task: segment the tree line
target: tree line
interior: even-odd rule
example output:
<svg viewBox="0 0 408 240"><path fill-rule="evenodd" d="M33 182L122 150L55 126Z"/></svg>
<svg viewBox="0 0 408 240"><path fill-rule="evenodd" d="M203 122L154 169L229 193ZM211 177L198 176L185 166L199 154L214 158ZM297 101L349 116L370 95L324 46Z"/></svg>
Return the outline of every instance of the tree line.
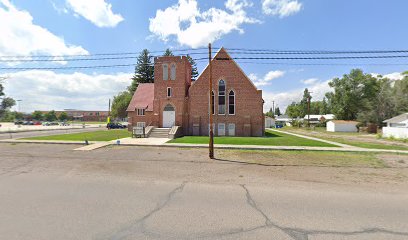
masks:
<svg viewBox="0 0 408 240"><path fill-rule="evenodd" d="M0 121L9 121L9 119L13 119L11 120L12 122L15 118L16 112L11 112L10 109L14 106L16 105L16 101L13 98L9 97L5 97L4 88L4 87L1 81L0 82L0 100L1 98L0 107Z"/></svg>
<svg viewBox="0 0 408 240"><path fill-rule="evenodd" d="M342 78L335 78L330 81L329 84L333 91L326 93L322 101L310 101L310 114L327 114L331 113L335 115L336 119L347 120L356 120L365 124L370 123L374 123L380 125L387 119L408 111L408 72L402 73L403 77L401 80L393 80L380 75L375 76L365 73L360 69L353 69L349 74L345 74ZM312 99L309 91L306 87L304 91L303 97L300 102L294 102L288 106L285 113L292 118L305 117L308 113L308 98Z"/></svg>
<svg viewBox="0 0 408 240"><path fill-rule="evenodd" d="M134 75L133 75L131 84L127 88L125 91L119 93L118 95L114 96L111 109L111 116L114 118L124 118L128 116L126 110L130 102L133 95L137 88L140 83L154 83L154 66L153 57L147 49L144 49L140 54L137 59ZM197 64L191 56L188 55L186 56L192 67L192 80L196 80L198 76ZM173 52L167 48L163 56L174 56Z"/></svg>

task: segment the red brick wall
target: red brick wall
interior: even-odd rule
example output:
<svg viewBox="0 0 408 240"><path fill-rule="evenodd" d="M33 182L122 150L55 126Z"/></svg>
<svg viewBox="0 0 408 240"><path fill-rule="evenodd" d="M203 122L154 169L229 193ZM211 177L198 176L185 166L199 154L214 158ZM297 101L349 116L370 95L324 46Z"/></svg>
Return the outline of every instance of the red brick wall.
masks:
<svg viewBox="0 0 408 240"><path fill-rule="evenodd" d="M216 136L217 134L217 123L225 123L226 129L226 135L228 135L228 123L235 123L235 136L263 136L264 132L264 127L262 91L257 89L237 65L231 60L213 60L212 65L213 87L215 95L215 103L214 128ZM199 126L199 135L208 135L208 117L209 95L208 91L209 75L209 70L207 67L197 80L192 85L190 89L190 97L189 102L190 112L189 129L187 134L192 135L198 131L193 132L194 125ZM218 115L218 81L222 79L226 82L226 93L227 97L226 106L226 115ZM228 93L233 89L235 93L235 115L228 115ZM230 58L222 49L216 56L222 58Z"/></svg>
<svg viewBox="0 0 408 240"><path fill-rule="evenodd" d="M145 126L154 125L153 122L153 112L151 111L147 111L145 112L145 116L138 116L136 111L132 111L134 112L128 112L128 126L129 130L131 130L133 126L137 126L137 122L145 122Z"/></svg>
<svg viewBox="0 0 408 240"><path fill-rule="evenodd" d="M163 118L163 110L167 104L171 104L175 109L176 114L175 125L184 127L182 129L188 129L188 112L187 103L188 105L187 96L189 87L191 84L191 66L186 57L181 57L161 57L155 58L155 85L154 102L153 104L154 108L153 117L154 125L162 128ZM163 80L163 64L168 64L168 80ZM175 80L171 80L171 65L176 64L176 76ZM172 97L167 97L167 87L171 87L172 91Z"/></svg>

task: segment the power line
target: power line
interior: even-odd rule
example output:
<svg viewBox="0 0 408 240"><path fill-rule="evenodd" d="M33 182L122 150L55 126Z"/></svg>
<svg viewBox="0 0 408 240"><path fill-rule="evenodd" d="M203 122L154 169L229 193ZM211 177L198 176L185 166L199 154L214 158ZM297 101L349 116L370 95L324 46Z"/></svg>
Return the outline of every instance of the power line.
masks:
<svg viewBox="0 0 408 240"><path fill-rule="evenodd" d="M380 59L401 58L408 58L408 55L391 55L389 56L344 56L324 57L236 57L232 59L236 59L259 60L328 60L349 59Z"/></svg>
<svg viewBox="0 0 408 240"><path fill-rule="evenodd" d="M269 65L292 65L319 66L354 66L358 65L377 66L408 66L408 63L357 63L353 64L349 63L299 63L279 62L259 62L241 61L236 61L237 63L244 64L250 64Z"/></svg>
<svg viewBox="0 0 408 240"><path fill-rule="evenodd" d="M300 54L354 54L380 54L404 53L408 53L408 50L369 50L363 51L359 50L355 51L351 50L342 51L330 50L282 50L260 49L255 49L235 48L229 48L229 52L233 53L246 54Z"/></svg>
<svg viewBox="0 0 408 240"><path fill-rule="evenodd" d="M107 56L128 55L133 55L140 54L144 51L140 51L138 52L128 52L108 53L103 53L87 54L83 54L63 55L10 55L0 56L0 58L61 58L78 57L82 57L103 56ZM205 50L208 48L198 48L192 49L194 48L191 48L187 49L177 49L171 50L173 53L178 52L196 51L201 50ZM167 51L157 50L155 51L149 51L150 54L159 53L164 53ZM190 56L194 53L189 53ZM205 54L207 53L202 53Z"/></svg>
<svg viewBox="0 0 408 240"><path fill-rule="evenodd" d="M22 71L27 70L64 70L83 69L89 69L108 68L113 68L130 67L134 67L138 64L133 63L131 64L125 64L105 65L85 66L73 66L53 67L0 67L0 70L18 70ZM158 66L162 65L164 64L156 63L157 64L152 63L150 64L140 64L138 65L151 66L151 67ZM200 59L196 61L200 62Z"/></svg>

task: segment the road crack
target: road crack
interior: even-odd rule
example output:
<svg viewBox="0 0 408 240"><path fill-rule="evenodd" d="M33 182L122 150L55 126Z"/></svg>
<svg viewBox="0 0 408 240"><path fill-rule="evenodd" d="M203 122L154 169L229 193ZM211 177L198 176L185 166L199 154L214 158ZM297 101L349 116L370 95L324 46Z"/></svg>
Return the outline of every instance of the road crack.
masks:
<svg viewBox="0 0 408 240"><path fill-rule="evenodd" d="M117 240L121 240L133 235L136 234L148 235L152 237L157 237L160 235L154 233L148 232L145 228L145 221L155 214L163 209L172 199L176 194L182 192L186 184L186 182L184 182L177 187L167 194L165 198L158 202L155 208L141 218L132 223L128 226L123 228L114 234L110 237L107 239Z"/></svg>

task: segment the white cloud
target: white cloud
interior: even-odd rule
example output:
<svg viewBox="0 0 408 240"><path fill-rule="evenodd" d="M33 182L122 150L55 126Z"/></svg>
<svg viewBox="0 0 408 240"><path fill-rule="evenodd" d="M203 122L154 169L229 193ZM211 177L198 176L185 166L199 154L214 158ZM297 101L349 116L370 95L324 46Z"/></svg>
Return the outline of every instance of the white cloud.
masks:
<svg viewBox="0 0 408 240"><path fill-rule="evenodd" d="M265 14L278 16L282 18L285 17L295 14L300 11L302 7L302 3L301 3L296 0L263 0L262 3L262 9Z"/></svg>
<svg viewBox="0 0 408 240"><path fill-rule="evenodd" d="M102 110L107 108L108 99L112 97L121 91L124 91L131 81L132 74L125 73L107 74L86 74L77 72L73 73L56 73L52 71L36 70L24 71L7 74L10 78L5 81L5 93L10 96L16 99L22 99L21 108L23 111L30 112L34 110L62 110L67 108L71 108L87 110Z"/></svg>
<svg viewBox="0 0 408 240"><path fill-rule="evenodd" d="M113 13L112 9L112 5L108 3L103 0L66 0L68 7L74 11L77 14L83 17L99 27L114 27L122 21L125 19L119 14Z"/></svg>
<svg viewBox="0 0 408 240"><path fill-rule="evenodd" d="M299 81L302 83L306 85L312 85L316 83L317 81L318 83L318 79L316 78L308 78L310 79L306 79Z"/></svg>
<svg viewBox="0 0 408 240"><path fill-rule="evenodd" d="M155 36L164 41L168 41L171 37L175 37L179 44L189 46L194 48L204 46L219 39L223 36L233 31L237 31L242 34L244 31L241 27L242 24L249 23L247 24L260 23L256 19L248 17L245 8L252 6L250 2L246 0L228 0L225 4L227 11L215 8L210 8L209 10L201 12L199 8L196 0L179 0L178 4L174 5L163 10L157 10L155 18L150 18L149 31Z"/></svg>
<svg viewBox="0 0 408 240"><path fill-rule="evenodd" d="M9 0L0 0L0 55L23 55L25 56L38 54L59 55L89 54L86 50L80 46L70 45L65 43L64 39L55 35L49 31L47 29L33 23L33 18L29 12L17 9Z"/></svg>
<svg viewBox="0 0 408 240"><path fill-rule="evenodd" d="M268 111L272 106L272 101L275 101L275 106L278 106L280 108L281 112L285 111L287 106L294 102L299 102L303 95L304 88L299 88L288 91L276 93L267 91L263 91L263 98L265 101L264 107L264 111ZM314 101L322 100L326 93L332 91L328 84L329 80L323 82L319 82L307 87L311 93L312 99Z"/></svg>
<svg viewBox="0 0 408 240"><path fill-rule="evenodd" d="M249 74L248 76L257 87L269 85L271 81L277 78L284 76L285 72L283 71L278 70L274 71L271 71L267 73L264 77L260 78L255 74L253 73Z"/></svg>
<svg viewBox="0 0 408 240"><path fill-rule="evenodd" d="M371 73L372 76L376 76L380 75L386 78L389 78L391 80L400 80L404 78L404 74L403 76L400 72L396 72L387 74L384 75L376 73Z"/></svg>

